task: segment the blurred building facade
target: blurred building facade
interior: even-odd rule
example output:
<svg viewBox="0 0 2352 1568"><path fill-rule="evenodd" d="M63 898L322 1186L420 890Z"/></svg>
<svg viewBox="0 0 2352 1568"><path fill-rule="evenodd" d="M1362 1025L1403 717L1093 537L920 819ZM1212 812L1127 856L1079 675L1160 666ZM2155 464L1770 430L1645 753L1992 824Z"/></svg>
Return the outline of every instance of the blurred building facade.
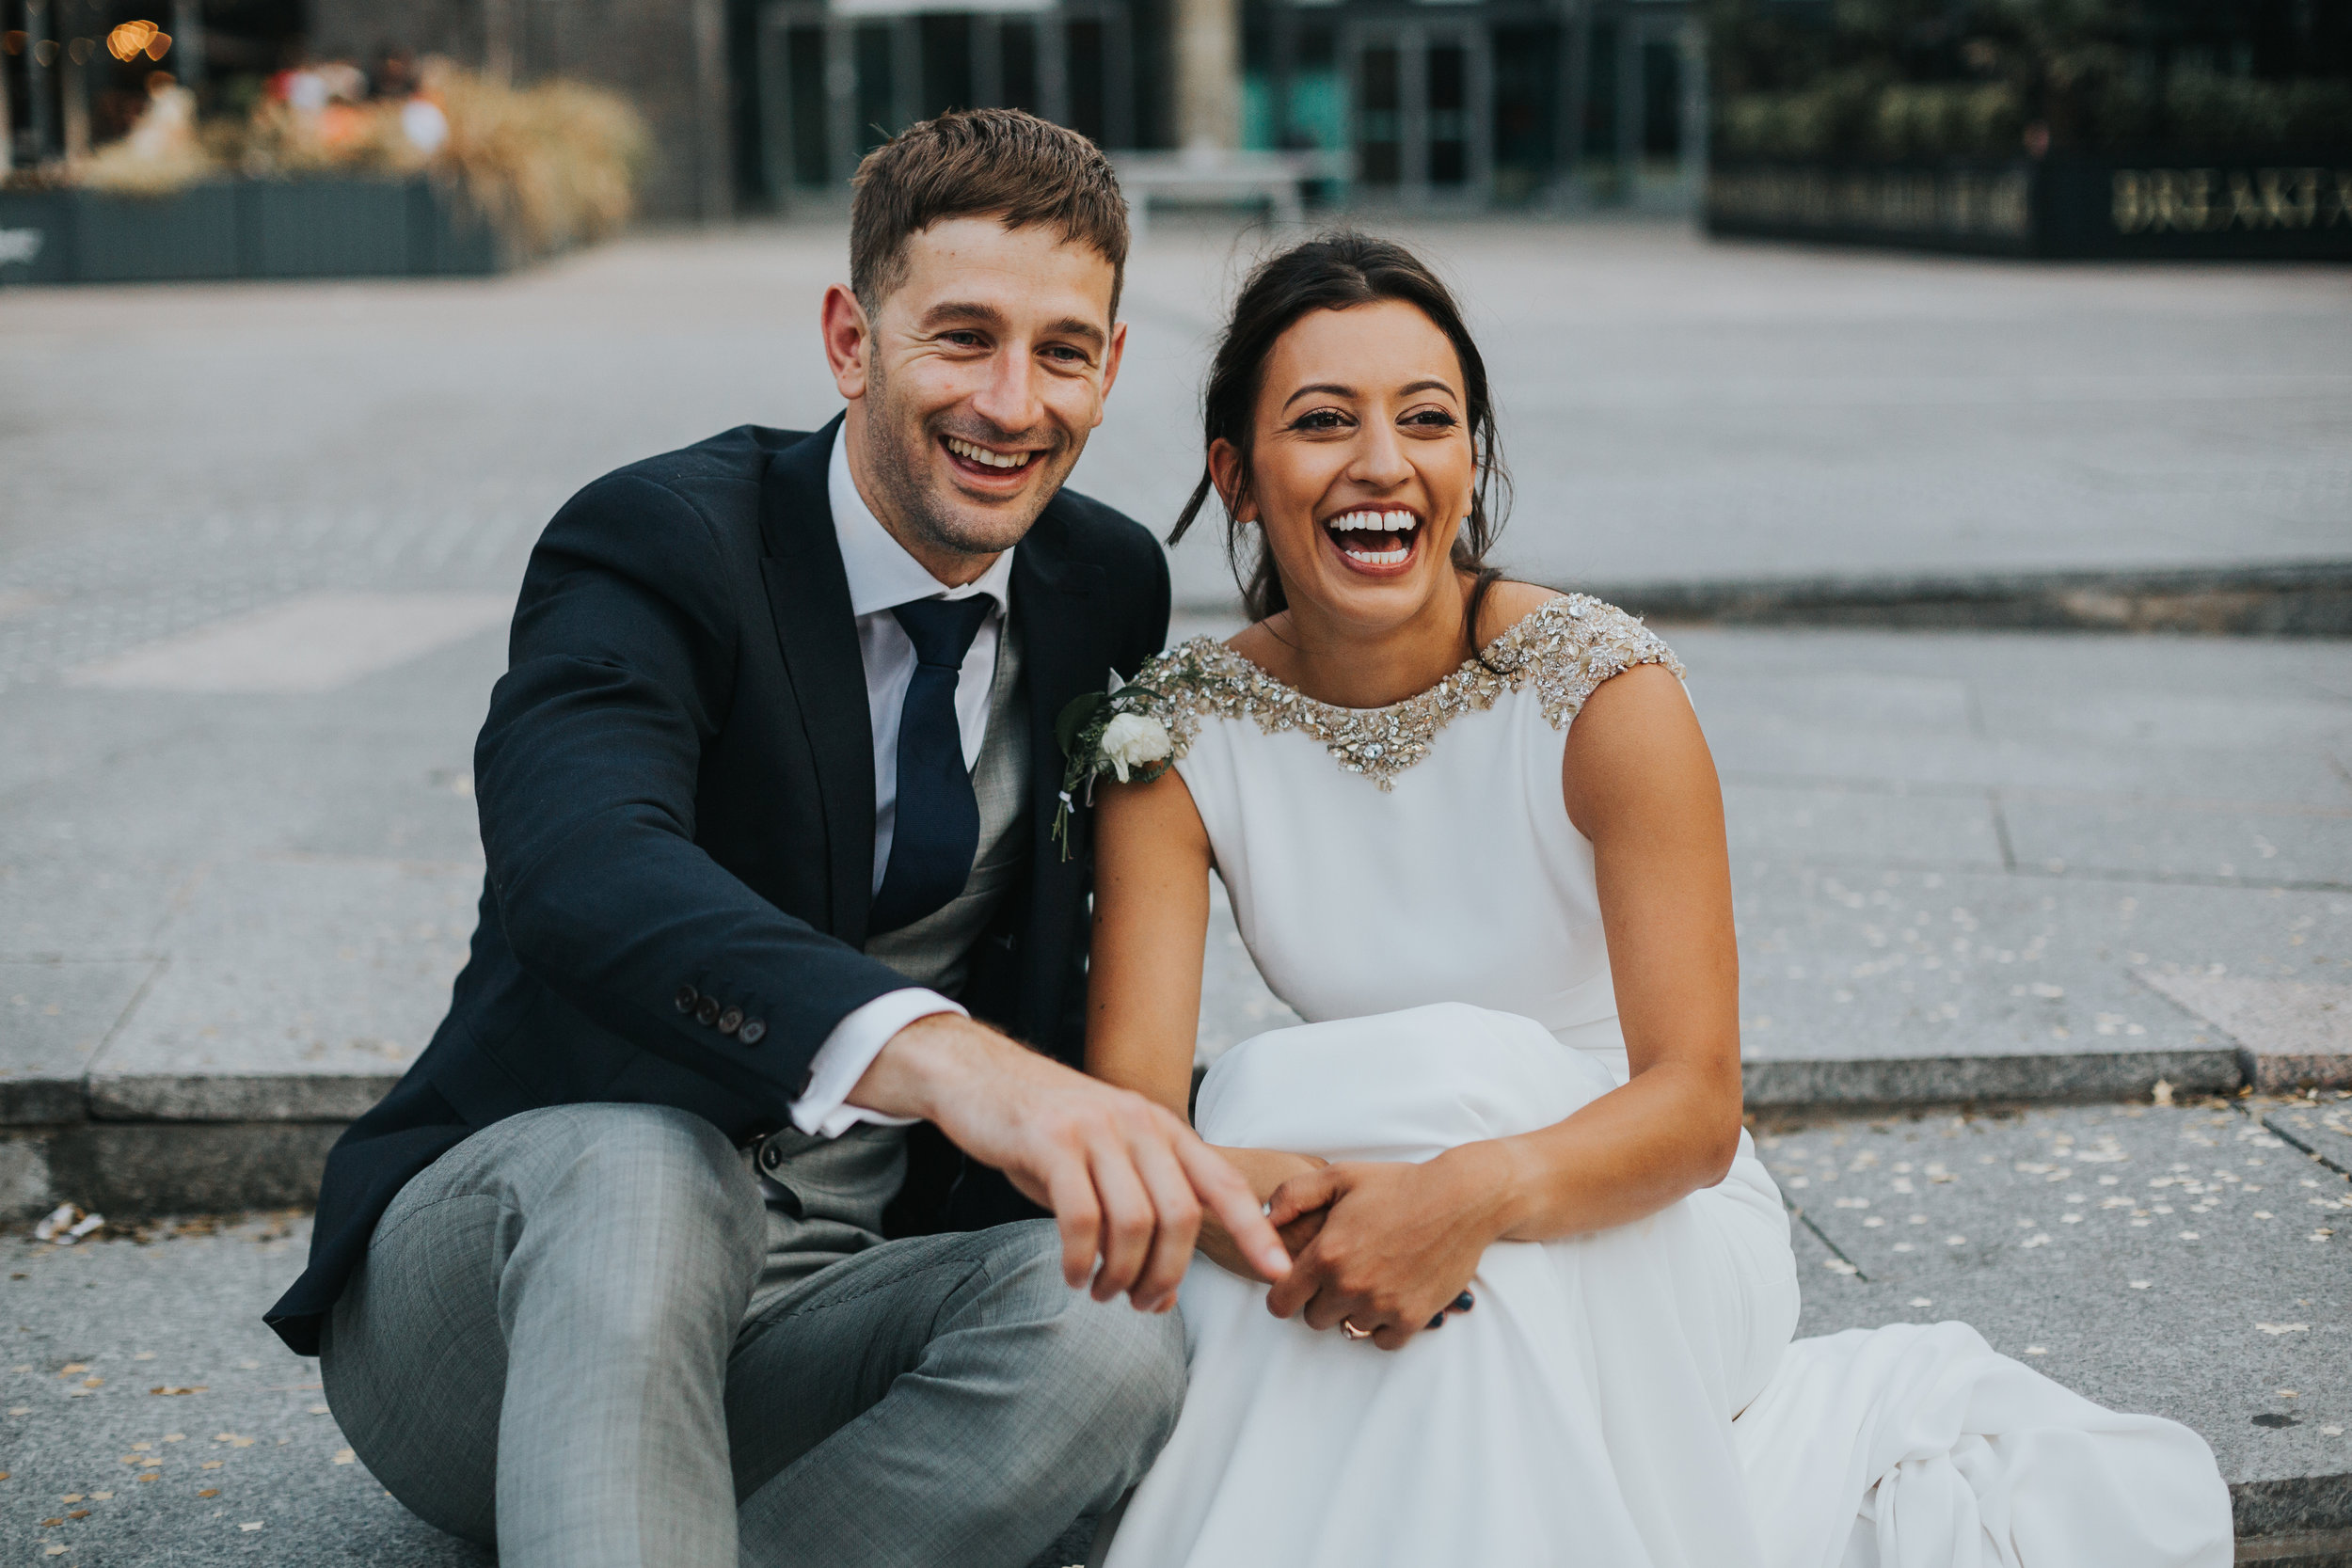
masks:
<svg viewBox="0 0 2352 1568"><path fill-rule="evenodd" d="M653 152L642 184L640 210L655 219L719 220L739 208L738 105L755 101L755 86L742 53L756 8L747 0L308 0L308 45L314 56L373 60L392 53L444 55L520 85L560 76L615 88L628 96L651 126Z"/></svg>
<svg viewBox="0 0 2352 1568"><path fill-rule="evenodd" d="M309 0L313 52L371 59L389 49L445 54L524 83L559 74L625 89L652 122L657 150L643 196L648 216L696 219L840 201L858 159L885 135L950 106L1022 106L1078 130L1107 149L1318 149L1347 153L1354 180L1322 194L1361 204L1435 209L1605 203L1684 206L1695 191L1706 127L1704 54L1691 0Z"/></svg>

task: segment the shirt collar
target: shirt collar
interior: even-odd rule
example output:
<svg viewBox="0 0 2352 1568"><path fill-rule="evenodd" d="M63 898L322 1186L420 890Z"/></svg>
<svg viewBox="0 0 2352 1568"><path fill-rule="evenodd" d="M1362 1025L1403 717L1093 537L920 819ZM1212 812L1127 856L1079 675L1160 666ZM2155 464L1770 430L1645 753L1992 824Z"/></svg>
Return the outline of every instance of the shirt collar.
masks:
<svg viewBox="0 0 2352 1568"><path fill-rule="evenodd" d="M846 422L834 436L828 474L828 497L846 573L853 615L862 618L914 601L929 598L960 599L982 594L993 599L1000 611L1009 607L1013 551L1004 551L986 572L970 583L953 589L940 582L894 538L868 508L854 481L848 459Z"/></svg>

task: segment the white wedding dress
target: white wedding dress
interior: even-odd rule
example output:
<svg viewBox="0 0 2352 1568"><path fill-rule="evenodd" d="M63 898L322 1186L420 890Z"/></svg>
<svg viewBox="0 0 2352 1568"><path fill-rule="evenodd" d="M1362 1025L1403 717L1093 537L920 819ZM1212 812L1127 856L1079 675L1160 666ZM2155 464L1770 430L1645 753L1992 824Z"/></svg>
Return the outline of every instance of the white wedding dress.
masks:
<svg viewBox="0 0 2352 1568"><path fill-rule="evenodd" d="M2229 1498L2205 1444L2177 1423L2106 1412L1991 1349L1964 1324L1901 1325L1791 1343L1799 1294L1786 1209L1745 1133L1728 1178L1638 1223L1560 1242L1490 1246L1474 1278L1475 1310L1391 1354L1268 1314L1264 1289L1197 1259L1181 1289L1192 1377L1180 1426L1093 1558L1112 1568L1529 1568L1558 1563L1626 1568L2220 1568L2233 1558ZM1205 638L1169 651L1137 678L1170 731L1245 942L1270 987L1311 1022L1238 1044L1207 1074L1196 1120L1210 1142L1357 1159L1422 1160L1456 1144L1549 1126L1628 1080L1589 845L1565 817L1561 767L1567 722L1598 683L1640 661L1679 666L1652 633L1598 600L1550 600L1441 686L1387 709L1347 711L1313 702Z"/></svg>

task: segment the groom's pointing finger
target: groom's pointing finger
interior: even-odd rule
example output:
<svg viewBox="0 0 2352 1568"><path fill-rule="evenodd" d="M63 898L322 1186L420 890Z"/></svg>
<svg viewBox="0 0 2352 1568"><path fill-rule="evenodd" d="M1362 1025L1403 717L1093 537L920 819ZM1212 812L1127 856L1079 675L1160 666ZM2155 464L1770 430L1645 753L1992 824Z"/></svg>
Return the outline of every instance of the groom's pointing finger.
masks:
<svg viewBox="0 0 2352 1568"><path fill-rule="evenodd" d="M1293 1262L1274 1227L1268 1221L1248 1182L1223 1157L1188 1132L1176 1140L1176 1152L1204 1207L1218 1218L1241 1253L1268 1283L1279 1282L1289 1274Z"/></svg>

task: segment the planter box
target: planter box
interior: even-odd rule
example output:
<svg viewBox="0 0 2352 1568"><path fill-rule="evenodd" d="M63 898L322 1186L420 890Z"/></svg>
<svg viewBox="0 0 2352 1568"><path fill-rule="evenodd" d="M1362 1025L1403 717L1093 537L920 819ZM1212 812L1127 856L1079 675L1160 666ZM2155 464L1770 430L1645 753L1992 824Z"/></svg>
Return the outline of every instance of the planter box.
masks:
<svg viewBox="0 0 2352 1568"><path fill-rule="evenodd" d="M0 285L20 282L65 282L72 278L72 222L68 193L51 191L0 192Z"/></svg>
<svg viewBox="0 0 2352 1568"><path fill-rule="evenodd" d="M200 185L167 197L146 198L87 191L0 192L0 282L92 282L488 275L514 265L513 254L463 198L425 179L406 180L242 181Z"/></svg>
<svg viewBox="0 0 2352 1568"><path fill-rule="evenodd" d="M1711 232L1987 254L2075 259L2283 260L2352 259L2352 150L2296 158L2193 158L2165 153L2127 158L2058 155L2040 160L1955 161L1933 164L1850 164L1727 160L1709 168L1705 223Z"/></svg>
<svg viewBox="0 0 2352 1568"><path fill-rule="evenodd" d="M73 227L71 250L74 281L100 283L234 278L245 275L238 186L208 183L166 197L134 199L82 191L69 192Z"/></svg>

